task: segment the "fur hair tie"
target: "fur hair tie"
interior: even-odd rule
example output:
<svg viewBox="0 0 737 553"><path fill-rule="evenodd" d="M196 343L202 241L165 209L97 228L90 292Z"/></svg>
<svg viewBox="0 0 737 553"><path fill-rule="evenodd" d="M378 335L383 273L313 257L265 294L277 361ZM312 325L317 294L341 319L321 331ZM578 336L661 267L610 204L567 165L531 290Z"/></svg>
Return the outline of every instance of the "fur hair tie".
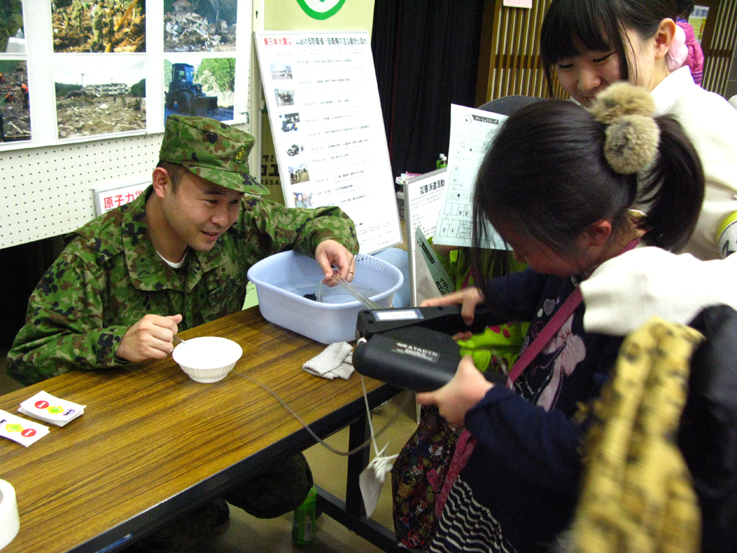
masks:
<svg viewBox="0 0 737 553"><path fill-rule="evenodd" d="M660 130L653 116L655 105L651 95L643 88L621 82L612 85L595 98L590 111L596 120L606 125L606 139L604 147L604 155L611 167L617 172L623 174L632 174L648 166L655 160L658 150Z"/></svg>

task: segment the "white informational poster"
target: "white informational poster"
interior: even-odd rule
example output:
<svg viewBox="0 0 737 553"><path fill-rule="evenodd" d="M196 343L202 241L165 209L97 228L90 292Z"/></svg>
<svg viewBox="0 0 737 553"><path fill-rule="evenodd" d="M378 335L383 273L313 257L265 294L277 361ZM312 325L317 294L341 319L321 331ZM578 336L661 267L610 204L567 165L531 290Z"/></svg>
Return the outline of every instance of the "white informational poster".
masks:
<svg viewBox="0 0 737 553"><path fill-rule="evenodd" d="M477 172L493 138L508 117L482 110L451 104L451 128L448 160L447 191L444 196L433 240L434 244L472 247L473 212L473 197ZM490 249L507 249L503 241L489 224L488 231L490 242L484 246Z"/></svg>
<svg viewBox="0 0 737 553"><path fill-rule="evenodd" d="M410 179L404 184L405 207L405 219L407 235L407 244L410 285L411 305L416 306L425 296L421 298L418 289L418 282L421 272L417 269L431 255L430 251L423 255L422 249L430 249L424 237L432 237L435 231L441 204L447 189L447 169L446 167ZM446 293L453 290L449 289L440 291ZM436 297L437 293L429 297Z"/></svg>
<svg viewBox="0 0 737 553"><path fill-rule="evenodd" d="M361 252L370 254L402 243L402 234L368 32L295 32L273 31L255 33L257 54L285 203L289 207L339 206L355 221Z"/></svg>

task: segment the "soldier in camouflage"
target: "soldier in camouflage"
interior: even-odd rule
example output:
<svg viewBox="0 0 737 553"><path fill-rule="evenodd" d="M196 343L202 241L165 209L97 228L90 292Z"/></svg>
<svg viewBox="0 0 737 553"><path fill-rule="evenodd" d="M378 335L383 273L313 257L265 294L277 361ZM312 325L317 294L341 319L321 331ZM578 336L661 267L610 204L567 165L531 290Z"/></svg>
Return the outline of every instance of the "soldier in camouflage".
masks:
<svg viewBox="0 0 737 553"><path fill-rule="evenodd" d="M91 13L91 21L93 32L93 40L91 44L91 51L103 51L104 49L103 31L104 25L104 19L105 15L102 2L98 1L93 7Z"/></svg>
<svg viewBox="0 0 737 553"><path fill-rule="evenodd" d="M81 0L74 0L72 7L71 19L77 26L81 35L83 24L83 19L84 8L82 4Z"/></svg>
<svg viewBox="0 0 737 553"><path fill-rule="evenodd" d="M344 278L352 281L358 244L354 224L339 208L291 209L257 197L268 191L250 177L247 158L255 140L249 134L211 119L176 115L168 116L158 165L153 172L152 185L134 201L99 217L69 235L65 249L40 282L30 298L25 327L20 330L8 355L8 373L22 384L32 384L73 369L94 370L112 369L143 360L164 358L173 350L172 339L179 330L187 329L240 310L245 300L248 269L256 262L272 254L291 249L315 256L327 279L333 274L333 265ZM228 501L261 518L276 517L297 507L305 498L312 484L307 463L301 454L226 495ZM203 521L223 518L208 504L185 521L178 521L153 536L181 547L201 537Z"/></svg>

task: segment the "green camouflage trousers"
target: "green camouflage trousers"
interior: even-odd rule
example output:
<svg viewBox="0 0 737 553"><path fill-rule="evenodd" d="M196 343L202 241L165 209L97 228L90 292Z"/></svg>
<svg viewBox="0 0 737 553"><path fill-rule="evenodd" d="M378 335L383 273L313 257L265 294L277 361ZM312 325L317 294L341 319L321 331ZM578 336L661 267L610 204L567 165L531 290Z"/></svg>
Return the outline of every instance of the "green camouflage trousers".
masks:
<svg viewBox="0 0 737 553"><path fill-rule="evenodd" d="M275 518L294 510L303 503L313 484L313 478L308 464L304 456L300 453L277 465L273 466L256 478L224 495L228 503L241 508L253 516L259 518Z"/></svg>

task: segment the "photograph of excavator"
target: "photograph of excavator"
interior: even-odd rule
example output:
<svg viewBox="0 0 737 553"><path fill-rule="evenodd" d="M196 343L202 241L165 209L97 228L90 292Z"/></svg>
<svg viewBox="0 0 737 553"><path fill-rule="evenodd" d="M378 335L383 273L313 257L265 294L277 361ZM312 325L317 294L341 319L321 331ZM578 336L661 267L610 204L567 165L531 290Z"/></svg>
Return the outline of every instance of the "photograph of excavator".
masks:
<svg viewBox="0 0 737 553"><path fill-rule="evenodd" d="M202 58L197 55L186 56L187 62L177 61L182 59L181 55L173 55L164 59L164 88L165 118L174 113L203 116L223 121L229 121L233 119L235 71L235 58Z"/></svg>

